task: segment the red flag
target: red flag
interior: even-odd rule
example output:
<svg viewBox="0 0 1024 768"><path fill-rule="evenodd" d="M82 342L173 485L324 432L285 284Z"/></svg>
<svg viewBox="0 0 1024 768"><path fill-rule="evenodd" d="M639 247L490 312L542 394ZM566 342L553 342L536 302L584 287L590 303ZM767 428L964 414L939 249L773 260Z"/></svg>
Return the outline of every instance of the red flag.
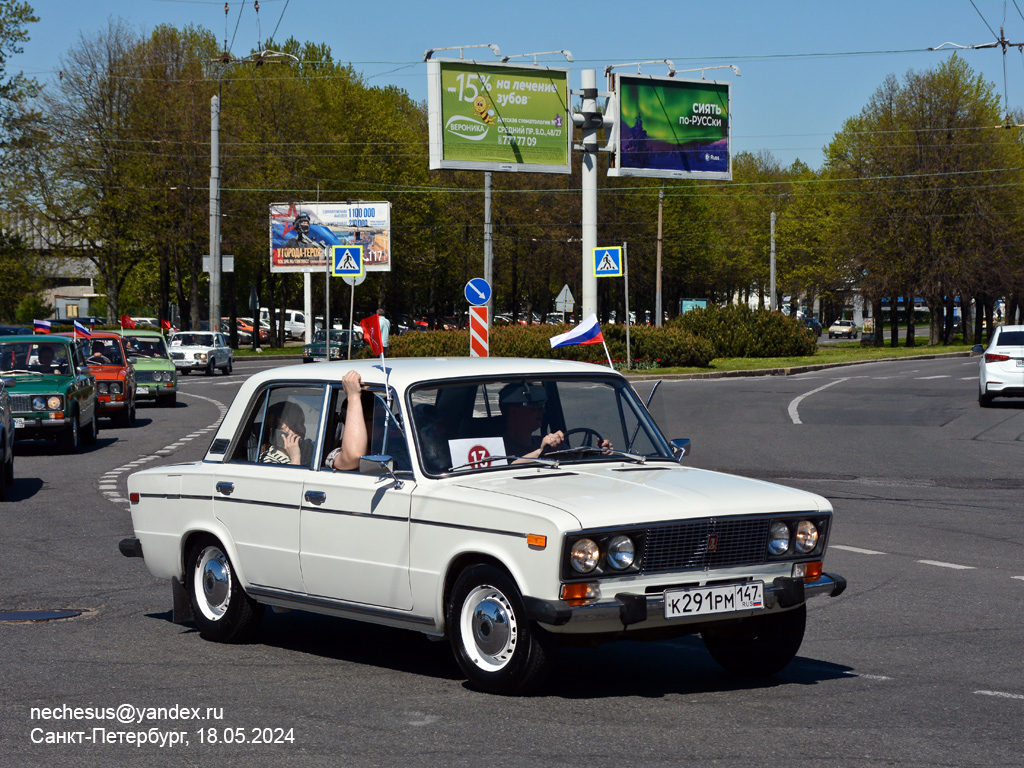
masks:
<svg viewBox="0 0 1024 768"><path fill-rule="evenodd" d="M161 329L167 330L171 330L172 328L171 322L167 320L161 319L160 324Z"/></svg>
<svg viewBox="0 0 1024 768"><path fill-rule="evenodd" d="M137 328L135 322L130 316L124 315L120 315L120 325L124 328L133 329Z"/></svg>
<svg viewBox="0 0 1024 768"><path fill-rule="evenodd" d="M379 317L376 313L360 321L360 325L363 331L365 341L369 344L374 355L379 356L383 354L382 338Z"/></svg>

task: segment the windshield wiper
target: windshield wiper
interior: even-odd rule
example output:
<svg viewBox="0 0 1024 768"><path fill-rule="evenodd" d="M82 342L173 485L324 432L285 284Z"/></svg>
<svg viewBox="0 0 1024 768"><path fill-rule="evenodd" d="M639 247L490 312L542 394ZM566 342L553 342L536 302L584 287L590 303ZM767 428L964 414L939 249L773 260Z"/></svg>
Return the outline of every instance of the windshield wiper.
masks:
<svg viewBox="0 0 1024 768"><path fill-rule="evenodd" d="M449 468L446 472L453 472L469 467L478 468L482 465L495 460L504 460L508 461L510 467L514 462L531 463L537 463L554 468L558 468L559 464L558 460L552 459L533 457L525 457L513 455L498 455L496 456L489 456L483 460L467 463Z"/></svg>
<svg viewBox="0 0 1024 768"><path fill-rule="evenodd" d="M596 454L609 456L623 459L637 463L642 464L646 463L646 457L641 455L631 453L619 450L602 448L591 446L577 446L548 452L546 456L559 456L563 455L572 456L591 455Z"/></svg>

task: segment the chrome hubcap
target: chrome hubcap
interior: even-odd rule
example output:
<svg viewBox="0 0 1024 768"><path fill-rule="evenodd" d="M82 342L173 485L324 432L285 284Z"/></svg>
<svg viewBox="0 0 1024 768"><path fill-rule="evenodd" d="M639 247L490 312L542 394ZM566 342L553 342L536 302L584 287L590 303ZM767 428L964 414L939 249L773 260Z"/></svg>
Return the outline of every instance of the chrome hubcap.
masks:
<svg viewBox="0 0 1024 768"><path fill-rule="evenodd" d="M229 605L231 594L231 575L230 568L223 553L215 547L208 547L203 552L197 564L196 575L198 589L197 593L202 595L203 603L200 607L208 618L215 620L223 616Z"/></svg>
<svg viewBox="0 0 1024 768"><path fill-rule="evenodd" d="M516 616L506 596L494 587L484 585L474 588L464 601L461 614L460 629L465 651L474 665L485 671L494 672L504 668L511 660L515 651L518 637L518 630Z"/></svg>

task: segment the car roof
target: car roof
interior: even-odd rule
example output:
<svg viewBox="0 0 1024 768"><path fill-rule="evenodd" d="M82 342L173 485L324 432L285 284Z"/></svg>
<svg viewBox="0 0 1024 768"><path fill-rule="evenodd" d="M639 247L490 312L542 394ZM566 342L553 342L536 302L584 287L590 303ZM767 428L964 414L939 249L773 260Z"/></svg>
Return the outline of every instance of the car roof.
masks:
<svg viewBox="0 0 1024 768"><path fill-rule="evenodd" d="M46 341L55 341L69 345L72 343L73 339L69 336L65 336L58 334L33 334L31 335L16 335L0 336L0 341L13 341L21 343L36 343Z"/></svg>
<svg viewBox="0 0 1024 768"><path fill-rule="evenodd" d="M390 358L385 360L388 382L397 389L405 389L420 382L478 377L535 377L557 375L603 375L622 376L618 372L603 366L575 361L492 357L486 358L452 357L448 358ZM315 365L299 364L265 371L250 378L257 386L265 382L283 379L294 381L340 381L350 369L359 372L365 383L381 385L385 383L385 372L379 359L362 359L358 360L319 363Z"/></svg>

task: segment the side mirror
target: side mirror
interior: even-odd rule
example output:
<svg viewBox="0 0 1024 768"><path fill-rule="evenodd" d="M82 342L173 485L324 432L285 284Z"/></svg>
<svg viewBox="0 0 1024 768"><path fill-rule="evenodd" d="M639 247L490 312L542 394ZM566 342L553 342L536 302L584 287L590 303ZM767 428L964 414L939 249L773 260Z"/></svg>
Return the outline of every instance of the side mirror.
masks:
<svg viewBox="0 0 1024 768"><path fill-rule="evenodd" d="M394 459L389 455L366 455L360 457L358 473L378 476L383 473L389 475L393 482L395 489L401 489L404 483L394 475Z"/></svg>
<svg viewBox="0 0 1024 768"><path fill-rule="evenodd" d="M128 364L133 366L137 363L138 359L138 358L134 356L131 356L127 358L127 360Z"/></svg>
<svg viewBox="0 0 1024 768"><path fill-rule="evenodd" d="M682 459L690 454L691 450L691 441L687 438L679 438L670 440L673 452L680 463Z"/></svg>
<svg viewBox="0 0 1024 768"><path fill-rule="evenodd" d="M974 345L971 349L972 356L979 355L983 354L985 350L985 346L978 344L979 345Z"/></svg>
<svg viewBox="0 0 1024 768"><path fill-rule="evenodd" d="M82 365L77 368L78 374L86 375L90 374L90 369L89 365Z"/></svg>
<svg viewBox="0 0 1024 768"><path fill-rule="evenodd" d="M3 386L8 389L16 387L17 379L14 377L4 377L0 380Z"/></svg>

